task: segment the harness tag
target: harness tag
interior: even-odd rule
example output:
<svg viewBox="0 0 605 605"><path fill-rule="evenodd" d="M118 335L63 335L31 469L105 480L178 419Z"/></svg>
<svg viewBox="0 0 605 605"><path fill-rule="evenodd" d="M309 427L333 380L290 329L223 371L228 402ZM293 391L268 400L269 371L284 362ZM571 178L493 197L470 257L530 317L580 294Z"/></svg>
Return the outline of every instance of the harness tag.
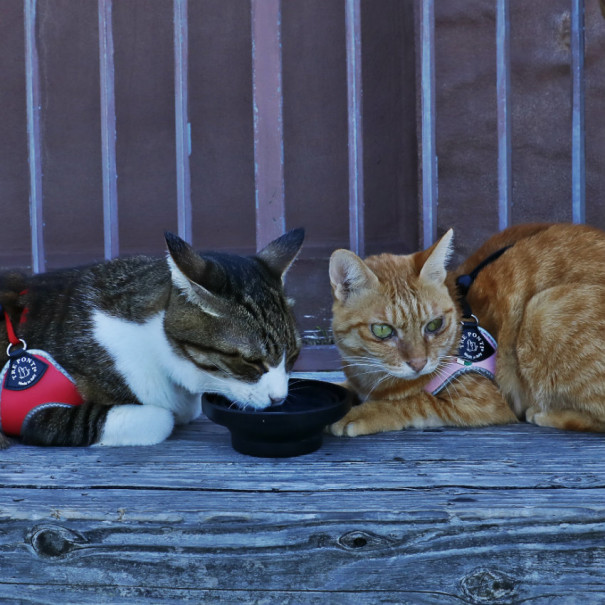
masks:
<svg viewBox="0 0 605 605"><path fill-rule="evenodd" d="M35 385L43 376L48 368L48 364L38 357L35 357L24 350L20 350L10 355L10 360L5 382L3 386L6 390L19 391L27 389Z"/></svg>
<svg viewBox="0 0 605 605"><path fill-rule="evenodd" d="M464 322L462 326L462 331L458 355L462 360L472 362L478 362L486 360L496 352L495 344L490 343L491 338L488 332L482 329L478 324Z"/></svg>
<svg viewBox="0 0 605 605"><path fill-rule="evenodd" d="M424 390L433 395L437 395L459 376L469 373L477 373L495 381L497 343L490 333L474 322L462 321L462 330L458 353L457 360L444 364L428 383L424 386Z"/></svg>
<svg viewBox="0 0 605 605"><path fill-rule="evenodd" d="M52 407L76 406L82 404L84 400L79 393L73 380L51 355L42 350L32 349L27 352L22 348L10 353L10 357L0 372L0 430L8 435L19 436L29 420L40 411Z"/></svg>

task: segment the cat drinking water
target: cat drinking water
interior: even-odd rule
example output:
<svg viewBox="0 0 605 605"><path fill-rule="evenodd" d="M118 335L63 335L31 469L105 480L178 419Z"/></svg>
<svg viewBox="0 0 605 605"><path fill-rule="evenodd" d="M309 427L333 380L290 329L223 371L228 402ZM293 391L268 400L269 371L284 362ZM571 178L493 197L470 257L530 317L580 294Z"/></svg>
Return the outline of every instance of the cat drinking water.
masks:
<svg viewBox="0 0 605 605"><path fill-rule="evenodd" d="M24 443L43 445L146 445L159 443L170 435L175 424L188 423L201 413L201 393L220 393L242 407L263 408L281 403L287 395L288 374L299 352L300 343L291 306L283 291L283 277L301 248L305 232L298 228L271 242L253 258L212 252L199 254L177 236L167 233L168 256L164 258L139 257L114 260L84 268L62 270L28 277L15 273L0 274L0 367L4 368L0 377L0 430L21 437ZM1 434L3 446L9 441Z"/></svg>

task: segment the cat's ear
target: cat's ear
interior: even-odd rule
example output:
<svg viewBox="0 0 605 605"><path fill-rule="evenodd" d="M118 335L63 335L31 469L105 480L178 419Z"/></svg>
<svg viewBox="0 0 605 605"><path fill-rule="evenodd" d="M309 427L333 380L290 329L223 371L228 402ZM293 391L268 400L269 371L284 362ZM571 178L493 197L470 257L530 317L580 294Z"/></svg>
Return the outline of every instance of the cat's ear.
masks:
<svg viewBox="0 0 605 605"><path fill-rule="evenodd" d="M220 293L226 280L222 267L203 258L186 242L179 237L167 231L165 235L169 253L167 260L170 268L173 285L179 290L193 303L209 314L216 316L223 315L225 305L220 297Z"/></svg>
<svg viewBox="0 0 605 605"><path fill-rule="evenodd" d="M365 290L375 288L378 284L378 278L364 262L362 259L352 252L344 249L340 249L333 252L330 259L329 271L330 279L334 296L339 301L344 302L349 298Z"/></svg>
<svg viewBox="0 0 605 605"><path fill-rule="evenodd" d="M271 242L256 255L269 269L275 276L283 280L285 274L296 258L302 246L305 234L304 229L299 228L290 231Z"/></svg>
<svg viewBox="0 0 605 605"><path fill-rule="evenodd" d="M453 229L450 229L443 235L441 239L425 252L426 258L419 273L420 278L428 282L436 283L440 285L444 283L446 278L447 272L446 266L452 251L452 247Z"/></svg>

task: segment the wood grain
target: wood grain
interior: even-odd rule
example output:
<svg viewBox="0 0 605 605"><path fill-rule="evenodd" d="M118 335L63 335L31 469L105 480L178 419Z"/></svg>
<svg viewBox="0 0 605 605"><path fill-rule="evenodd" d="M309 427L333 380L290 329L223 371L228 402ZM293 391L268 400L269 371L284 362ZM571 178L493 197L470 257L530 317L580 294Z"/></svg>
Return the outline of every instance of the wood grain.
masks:
<svg viewBox="0 0 605 605"><path fill-rule="evenodd" d="M605 590L605 443L602 436L561 432L523 425L470 430L406 431L354 439L325 438L324 446L316 453L293 459L254 459L232 451L227 431L202 419L178 432L162 446L143 448L38 448L16 445L0 454L0 601L36 603L142 602L265 603L513 603L529 600L539 603L599 603Z"/></svg>

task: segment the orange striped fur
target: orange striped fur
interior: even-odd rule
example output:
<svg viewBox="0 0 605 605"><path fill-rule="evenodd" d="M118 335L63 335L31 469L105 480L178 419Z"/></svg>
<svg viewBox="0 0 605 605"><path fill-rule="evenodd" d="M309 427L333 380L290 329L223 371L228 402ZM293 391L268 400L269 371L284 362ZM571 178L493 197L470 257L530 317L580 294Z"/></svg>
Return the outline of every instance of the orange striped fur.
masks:
<svg viewBox="0 0 605 605"><path fill-rule="evenodd" d="M537 424L572 430L605 431L605 233L592 227L563 224L518 225L493 236L454 273L446 274L445 268L450 251L451 231L428 250L405 256L383 254L362 260L347 250L334 251L329 267L333 294L333 329L347 381L363 402L330 429L334 434L353 436L408 427L455 426L476 426L514 422L521 418ZM475 375L464 375L435 397L422 389L443 363L457 353L460 313L454 282L455 275L467 273L496 250L514 244L507 252L480 272L467 298L480 323L498 339L497 387L490 379ZM385 339L373 334L372 325L389 325L393 332ZM439 330L429 330L441 321ZM381 335L388 329L378 328Z"/></svg>

